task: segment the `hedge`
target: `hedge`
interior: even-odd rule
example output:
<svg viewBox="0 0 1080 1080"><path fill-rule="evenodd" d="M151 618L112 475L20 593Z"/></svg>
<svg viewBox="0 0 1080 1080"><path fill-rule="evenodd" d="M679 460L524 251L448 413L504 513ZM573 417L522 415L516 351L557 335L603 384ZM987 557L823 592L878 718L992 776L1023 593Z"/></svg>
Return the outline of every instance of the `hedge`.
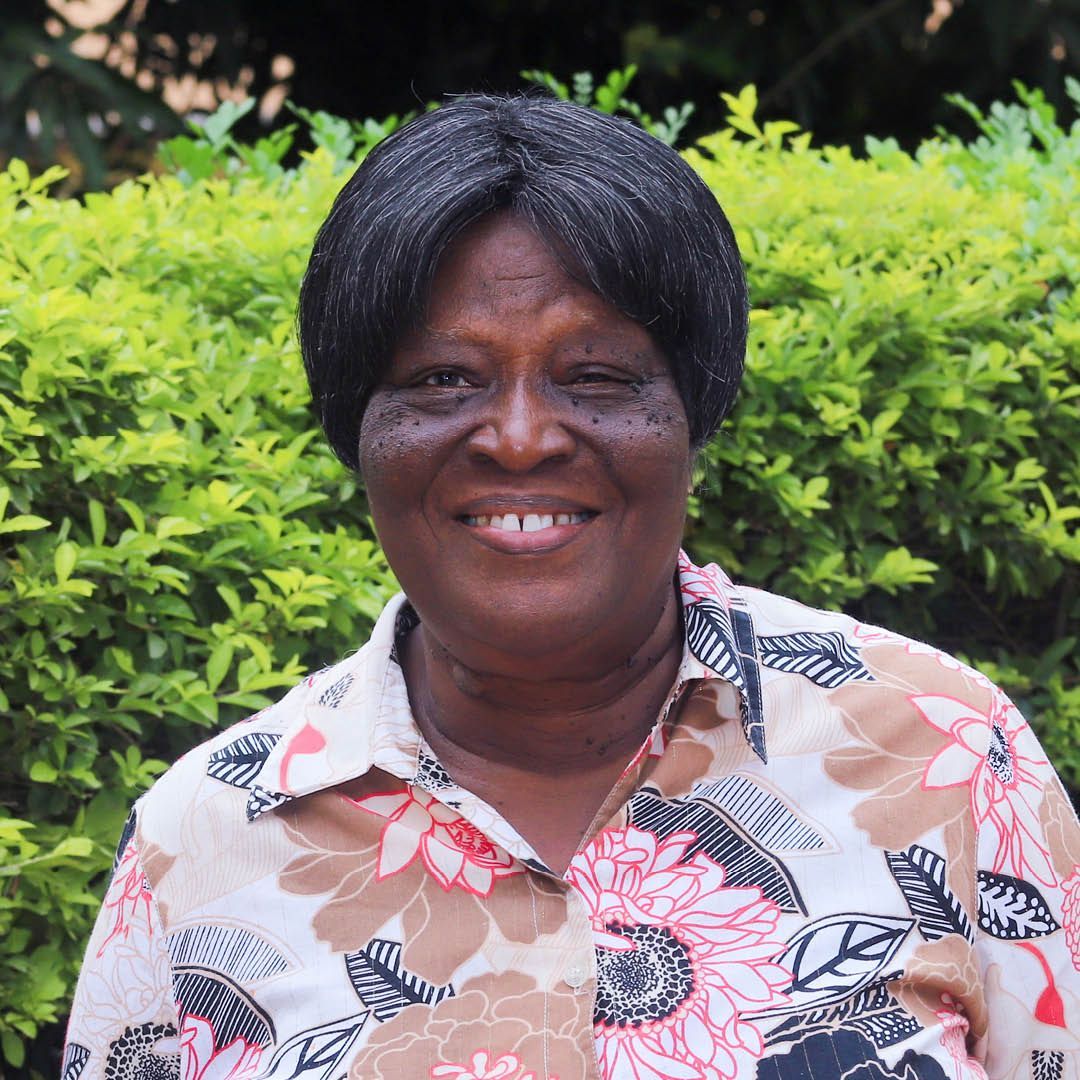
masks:
<svg viewBox="0 0 1080 1080"><path fill-rule="evenodd" d="M398 122L356 124L305 113L317 146L292 167L283 164L295 131L285 128L253 146L236 146L227 132L238 110L230 106L199 133L165 146L166 171L75 202L48 196L55 172L33 179L18 161L0 176L0 678L5 745L0 778L0 1045L9 1067L46 1071L127 805L185 748L270 701L283 687L359 645L393 585L355 480L334 461L314 429L293 331L294 300L312 236L354 160ZM791 124L756 122L752 87L729 102L731 125L686 152L730 214L748 266L755 306L746 386L730 424L705 453L688 525L688 548L746 580L940 643L983 667L1021 702L1071 786L1080 785L1080 665L1076 655L1080 545L1080 220L1080 121L1066 131L1036 92L982 115L963 103L981 132L970 142L944 133L907 154L892 141L868 139L865 148L817 147ZM607 82L591 100L610 111L625 105Z"/></svg>

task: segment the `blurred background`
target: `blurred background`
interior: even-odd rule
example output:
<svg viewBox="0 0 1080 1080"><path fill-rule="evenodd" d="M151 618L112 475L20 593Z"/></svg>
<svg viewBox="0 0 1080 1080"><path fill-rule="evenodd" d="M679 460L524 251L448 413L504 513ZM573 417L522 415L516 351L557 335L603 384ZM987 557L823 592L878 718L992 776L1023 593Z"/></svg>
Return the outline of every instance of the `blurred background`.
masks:
<svg viewBox="0 0 1080 1080"><path fill-rule="evenodd" d="M763 117L794 119L821 142L862 144L864 135L892 135L909 149L945 122L955 131L964 123L942 97L958 91L980 106L1012 97L1011 80L1042 88L1052 103L1062 104L1064 74L1077 72L1080 55L1080 0L592 0L472 0L361 4L344 0L269 3L258 0L5 0L0 15L0 167L12 156L25 158L34 172L56 162L70 169L66 193L98 189L151 168L156 144L229 99L258 101L235 132L245 139L285 121L286 101L350 118L407 113L448 92L522 87L521 70L541 68L565 80L575 71L604 72L633 63L639 68L632 95L648 112L689 101L696 104L680 142L720 127L725 110L717 92L757 84Z"/></svg>

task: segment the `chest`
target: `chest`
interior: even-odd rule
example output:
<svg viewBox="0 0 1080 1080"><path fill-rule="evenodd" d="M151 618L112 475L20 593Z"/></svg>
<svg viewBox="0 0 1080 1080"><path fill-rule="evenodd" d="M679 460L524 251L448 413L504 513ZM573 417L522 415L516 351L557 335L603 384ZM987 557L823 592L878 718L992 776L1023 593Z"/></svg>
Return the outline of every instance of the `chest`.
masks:
<svg viewBox="0 0 1080 1080"><path fill-rule="evenodd" d="M320 794L266 821L268 859L219 895L170 892L169 874L161 885L179 1009L207 1017L221 1047L242 1046L262 1077L389 1076L616 1078L694 1074L744 1077L835 1077L837 1062L890 1072L906 1053L920 1076L935 1076L964 1039L966 988L946 974L970 964L970 945L961 924L947 942L926 936L881 852L870 857L806 790L797 805L771 783L745 773L726 776L675 799L648 785L572 859L564 877L538 871L494 840L506 825L473 806L468 815L420 789L385 782Z"/></svg>

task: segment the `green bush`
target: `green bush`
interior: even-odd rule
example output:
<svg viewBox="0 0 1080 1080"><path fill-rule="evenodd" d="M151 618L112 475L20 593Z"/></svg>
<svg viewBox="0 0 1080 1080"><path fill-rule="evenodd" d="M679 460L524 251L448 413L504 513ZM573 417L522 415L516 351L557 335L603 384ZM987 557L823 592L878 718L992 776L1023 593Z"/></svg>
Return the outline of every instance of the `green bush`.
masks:
<svg viewBox="0 0 1080 1080"><path fill-rule="evenodd" d="M228 135L234 109L163 149L170 172L75 202L48 197L49 175L32 180L18 162L0 177L0 704L6 718L0 813L0 1045L9 1065L24 1068L26 1044L63 1012L127 804L185 747L268 702L284 686L360 644L392 584L354 480L331 458L314 429L292 327L295 297L313 234L353 159L395 126L302 113L317 146L295 167L283 167L292 129L240 147ZM846 148L815 148L789 124L756 125L752 88L730 101L732 124L687 154L731 214L748 265L755 305L747 383L730 426L707 450L688 528L689 549L755 583L937 641L981 664L1021 701L1071 785L1080 784L1080 673L1075 649L1080 502L1080 226L1071 213L1080 180L1080 122L1066 134L1039 97L1021 89L1021 103L973 116L983 133L971 144L943 134L910 157L890 141L869 140L863 158ZM596 104L626 111L624 73L595 90ZM684 111L664 117L670 137Z"/></svg>

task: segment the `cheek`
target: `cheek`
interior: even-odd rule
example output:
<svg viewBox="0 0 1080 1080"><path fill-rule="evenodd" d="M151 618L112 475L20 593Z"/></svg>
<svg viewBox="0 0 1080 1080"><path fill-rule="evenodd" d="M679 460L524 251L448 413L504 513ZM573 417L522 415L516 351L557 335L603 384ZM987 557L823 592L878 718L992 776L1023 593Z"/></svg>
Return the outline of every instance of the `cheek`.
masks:
<svg viewBox="0 0 1080 1080"><path fill-rule="evenodd" d="M622 487L641 499L648 499L654 507L676 503L684 507L691 475L692 457L689 441L689 428L681 399L674 393L663 392L644 396L634 408L621 414L603 418L593 427L613 470L620 478Z"/></svg>

